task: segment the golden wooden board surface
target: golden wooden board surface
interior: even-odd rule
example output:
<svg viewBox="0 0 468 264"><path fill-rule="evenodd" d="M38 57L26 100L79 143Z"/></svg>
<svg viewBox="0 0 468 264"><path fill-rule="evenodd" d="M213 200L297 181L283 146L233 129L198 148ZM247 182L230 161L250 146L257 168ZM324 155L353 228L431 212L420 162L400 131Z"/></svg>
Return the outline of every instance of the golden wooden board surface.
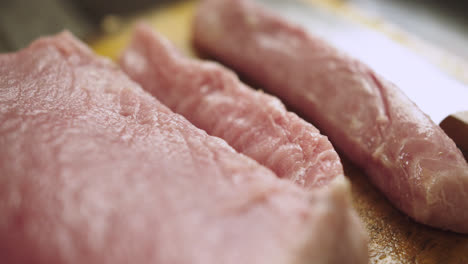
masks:
<svg viewBox="0 0 468 264"><path fill-rule="evenodd" d="M436 264L468 264L468 236L436 230L416 223L395 209L370 183L363 172L343 157L345 172L351 181L354 205L364 224L370 237L369 248L370 263L380 264L401 263ZM191 0L149 11L137 17L132 18L117 32L90 42L97 53L115 59L129 41L133 21L143 19L172 41L182 50L192 57L195 53L191 45L191 22L196 3Z"/></svg>

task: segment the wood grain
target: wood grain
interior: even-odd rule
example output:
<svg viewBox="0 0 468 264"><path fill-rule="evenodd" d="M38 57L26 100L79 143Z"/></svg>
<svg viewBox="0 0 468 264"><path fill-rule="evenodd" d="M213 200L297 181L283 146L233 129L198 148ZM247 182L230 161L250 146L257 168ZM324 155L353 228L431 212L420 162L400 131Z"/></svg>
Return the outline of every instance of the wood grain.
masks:
<svg viewBox="0 0 468 264"><path fill-rule="evenodd" d="M395 209L386 199L369 181L364 173L345 158L342 157L346 175L352 182L353 203L367 230L370 238L369 249L370 263L379 264L407 263L430 264L446 263L451 264L468 264L468 236L433 229L416 223ZM194 56L194 52L190 43L190 27L195 5L195 1L187 1L156 10L151 10L139 17L132 18L130 23L117 34L106 36L96 40L91 43L97 52L115 59L129 40L132 23L139 19L145 20L157 30L174 42L178 47L189 55Z"/></svg>
<svg viewBox="0 0 468 264"><path fill-rule="evenodd" d="M350 179L352 183L352 189L353 203L367 230L370 238L369 251L371 263L381 264L400 263L413 263L436 264L440 263L455 264L464 264L468 263L468 236L442 231L418 224L413 221L393 207L386 199L369 181L364 172L363 172L346 159L344 159L343 164L345 169L345 173Z"/></svg>

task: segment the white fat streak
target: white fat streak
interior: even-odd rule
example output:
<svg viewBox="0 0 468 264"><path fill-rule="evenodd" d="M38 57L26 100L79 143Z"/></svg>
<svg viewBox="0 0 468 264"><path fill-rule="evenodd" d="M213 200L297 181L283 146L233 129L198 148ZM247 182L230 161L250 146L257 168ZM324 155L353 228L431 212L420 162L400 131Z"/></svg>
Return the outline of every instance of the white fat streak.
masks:
<svg viewBox="0 0 468 264"><path fill-rule="evenodd" d="M297 170L295 171L291 177L293 180L295 182L301 186L305 186L305 179L306 167L307 169L310 165L309 164L306 166L302 166Z"/></svg>
<svg viewBox="0 0 468 264"><path fill-rule="evenodd" d="M379 158L385 166L389 168L394 166L393 163L385 153L384 151L387 144L383 143L381 145L377 147L372 156L375 158Z"/></svg>
<svg viewBox="0 0 468 264"><path fill-rule="evenodd" d="M147 67L147 60L138 52L130 49L124 58L126 64L130 65L132 69L135 73L140 74L144 72L144 71Z"/></svg>

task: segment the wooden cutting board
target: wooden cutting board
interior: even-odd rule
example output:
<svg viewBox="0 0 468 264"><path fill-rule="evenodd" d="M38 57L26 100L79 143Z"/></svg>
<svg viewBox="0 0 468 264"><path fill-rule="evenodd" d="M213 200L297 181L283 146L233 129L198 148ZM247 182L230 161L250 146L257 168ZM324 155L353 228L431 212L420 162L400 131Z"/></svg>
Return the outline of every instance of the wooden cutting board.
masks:
<svg viewBox="0 0 468 264"><path fill-rule="evenodd" d="M369 248L370 263L380 264L403 263L437 264L441 263L454 264L468 264L468 236L436 230L416 223L395 209L378 190L371 185L364 172L355 166L342 155L345 173L352 183L352 192L354 205L364 224L370 237ZM112 30L118 27L118 32L89 41L97 53L115 59L129 41L132 23L138 20L143 19L167 37L190 56L196 56L191 44L191 21L196 5L196 1L185 1L148 11L144 14L123 20L110 17L103 24L104 29Z"/></svg>

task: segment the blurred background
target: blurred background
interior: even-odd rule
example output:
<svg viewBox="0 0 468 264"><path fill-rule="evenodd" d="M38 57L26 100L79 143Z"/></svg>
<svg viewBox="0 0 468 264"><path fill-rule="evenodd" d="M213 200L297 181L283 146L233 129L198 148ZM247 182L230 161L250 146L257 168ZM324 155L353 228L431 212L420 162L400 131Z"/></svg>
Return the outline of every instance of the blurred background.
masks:
<svg viewBox="0 0 468 264"><path fill-rule="evenodd" d="M178 2L176 0L43 0L0 0L0 52L16 50L25 46L34 39L42 35L52 34L67 28L79 37L85 40L105 33L106 29L112 28L112 23L121 18L132 16L150 9L156 9L160 6ZM368 13L382 18L387 21L424 40L467 60L468 60L468 20L467 10L468 1L463 0L348 0L345 1L363 10Z"/></svg>

